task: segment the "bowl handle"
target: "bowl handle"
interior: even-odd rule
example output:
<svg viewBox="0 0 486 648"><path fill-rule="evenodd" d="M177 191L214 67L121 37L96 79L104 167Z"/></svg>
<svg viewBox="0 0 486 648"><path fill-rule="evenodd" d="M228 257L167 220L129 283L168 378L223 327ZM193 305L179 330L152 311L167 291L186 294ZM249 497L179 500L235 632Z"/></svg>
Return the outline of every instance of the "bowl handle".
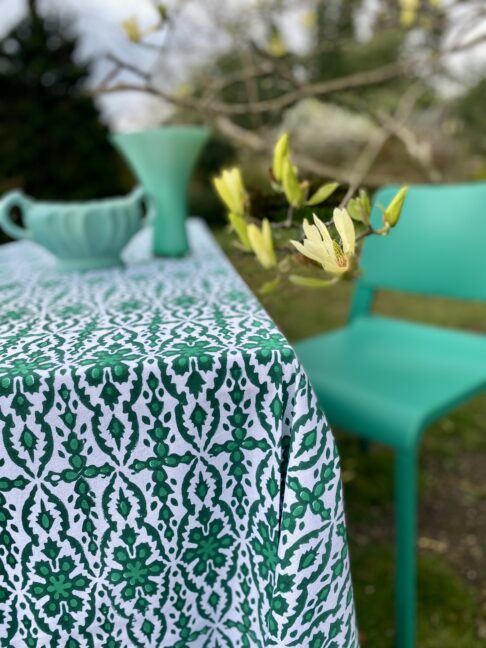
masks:
<svg viewBox="0 0 486 648"><path fill-rule="evenodd" d="M26 213L31 205L31 201L20 191L16 190L8 193L0 200L0 227L10 236L15 239L32 239L32 234L30 230L16 224L11 217L11 212L12 208L16 207L20 210L22 214Z"/></svg>
<svg viewBox="0 0 486 648"><path fill-rule="evenodd" d="M142 227L148 224L152 224L155 220L156 210L155 204L153 198L147 192L144 187L138 186L131 192L130 197L134 203L139 202L145 201L147 208L147 212L141 220L140 225Z"/></svg>

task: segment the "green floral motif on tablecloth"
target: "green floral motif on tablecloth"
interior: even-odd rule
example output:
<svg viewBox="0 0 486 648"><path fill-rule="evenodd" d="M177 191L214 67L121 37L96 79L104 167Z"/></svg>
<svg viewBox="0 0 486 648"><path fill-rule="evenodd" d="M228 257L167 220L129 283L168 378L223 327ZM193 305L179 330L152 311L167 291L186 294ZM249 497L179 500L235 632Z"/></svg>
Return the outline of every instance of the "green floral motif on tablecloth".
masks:
<svg viewBox="0 0 486 648"><path fill-rule="evenodd" d="M174 370L178 373L185 373L191 366L191 359L196 367L202 371L211 369L213 363L211 355L221 350L220 347L192 336L188 336L183 342L179 342L172 344L172 348L166 351L166 356L173 358L173 362Z"/></svg>
<svg viewBox="0 0 486 648"><path fill-rule="evenodd" d="M20 358L13 359L8 369L8 373L0 378L0 392L8 393L12 391L13 386L16 380L20 382L23 388L28 391L34 391L38 388L39 376L39 372L51 369L54 365L50 359L45 357L42 352L36 352L30 361Z"/></svg>
<svg viewBox="0 0 486 648"><path fill-rule="evenodd" d="M249 336L246 343L244 344L244 348L255 352L262 363L266 363L270 361L274 352L279 352L279 356L283 362L291 362L294 357L293 352L281 334L277 333L268 333L268 330L257 334Z"/></svg>
<svg viewBox="0 0 486 648"><path fill-rule="evenodd" d="M0 316L0 646L8 648L285 648L358 648L338 459L333 437L292 349L227 262L200 221L189 222L194 253L181 260L150 259L148 232L139 234L126 252L128 267L76 275L55 273L50 255L29 241L0 247L0 288L4 306Z"/></svg>
<svg viewBox="0 0 486 648"><path fill-rule="evenodd" d="M214 569L224 566L227 559L225 551L234 544L234 539L229 535L224 533L224 526L221 520L210 520L210 509L204 508L200 516L201 526L196 526L190 530L188 538L189 547L184 553L182 557L185 563L189 564L194 563L192 566L196 575L206 574L206 580L212 584Z"/></svg>
<svg viewBox="0 0 486 648"><path fill-rule="evenodd" d="M134 529L126 527L120 535L125 544L117 547L114 552L114 560L119 564L119 569L113 569L109 574L109 580L114 585L123 585L121 596L126 600L136 600L137 595L152 595L156 590L156 582L154 578L162 573L164 567L162 563L151 559L151 549L147 543L136 543L137 536Z"/></svg>
<svg viewBox="0 0 486 648"><path fill-rule="evenodd" d="M113 381L120 382L125 382L128 370L128 362L135 360L139 357L130 351L124 349L122 345L116 343L107 349L95 352L89 357L80 361L80 365L88 367L87 375L91 384L98 384L102 381L105 370L111 371Z"/></svg>
<svg viewBox="0 0 486 648"><path fill-rule="evenodd" d="M57 617L63 613L60 623L65 630L71 630L73 621L70 612L76 612L82 608L82 599L75 593L80 590L86 590L89 583L88 579L81 574L77 573L77 567L73 559L68 556L59 556L57 547L53 546L49 549L51 554L57 554L56 565L46 560L37 562L34 567L34 573L38 579L29 588L30 593L34 598L45 601L43 607L47 617Z"/></svg>

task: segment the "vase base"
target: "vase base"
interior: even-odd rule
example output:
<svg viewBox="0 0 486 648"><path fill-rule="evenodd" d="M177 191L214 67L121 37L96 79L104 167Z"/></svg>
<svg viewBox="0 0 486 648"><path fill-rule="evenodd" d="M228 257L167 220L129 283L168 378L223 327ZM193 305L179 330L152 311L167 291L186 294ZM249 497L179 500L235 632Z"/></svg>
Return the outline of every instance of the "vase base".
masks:
<svg viewBox="0 0 486 648"><path fill-rule="evenodd" d="M153 252L154 256L158 258L181 258L185 256L190 252L190 248L188 247L182 249L154 249Z"/></svg>

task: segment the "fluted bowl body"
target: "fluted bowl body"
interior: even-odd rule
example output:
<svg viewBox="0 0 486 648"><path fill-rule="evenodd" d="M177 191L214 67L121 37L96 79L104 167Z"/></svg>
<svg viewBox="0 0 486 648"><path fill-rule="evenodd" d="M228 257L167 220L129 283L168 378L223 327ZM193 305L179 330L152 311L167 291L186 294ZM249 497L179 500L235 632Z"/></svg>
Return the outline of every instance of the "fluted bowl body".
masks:
<svg viewBox="0 0 486 648"><path fill-rule="evenodd" d="M121 264L121 252L143 223L143 207L144 191L139 187L128 196L85 202L51 202L35 201L18 191L10 192L0 202L0 225L11 237L19 239L30 239L44 247L58 259L58 268L62 270L87 270ZM12 210L15 206L21 211L24 228L12 221Z"/></svg>

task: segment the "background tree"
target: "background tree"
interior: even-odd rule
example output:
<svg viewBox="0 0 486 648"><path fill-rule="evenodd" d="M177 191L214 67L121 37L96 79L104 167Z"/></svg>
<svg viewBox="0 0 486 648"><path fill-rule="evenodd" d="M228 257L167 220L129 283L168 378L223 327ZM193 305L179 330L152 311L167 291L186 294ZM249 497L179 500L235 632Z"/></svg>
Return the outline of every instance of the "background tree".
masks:
<svg viewBox="0 0 486 648"><path fill-rule="evenodd" d="M111 195L123 191L120 175L121 163L107 140L107 129L101 122L94 101L83 92L89 72L89 66L76 60L75 54L77 42L69 27L56 19L43 17L38 13L36 0L29 0L29 14L0 43L0 190L4 191L11 187L21 187L36 198L53 199L86 199Z"/></svg>
<svg viewBox="0 0 486 648"><path fill-rule="evenodd" d="M483 162L482 175L485 176L486 170L486 78L483 78L456 101L455 107L455 111L460 119L464 135L467 139L473 153L482 159Z"/></svg>
<svg viewBox="0 0 486 648"><path fill-rule="evenodd" d="M146 92L173 108L173 120L205 122L234 144L251 152L253 168L270 153L280 130L292 132L298 165L308 173L356 185L376 186L405 179L412 182L459 179L471 176L468 165L458 165L447 134L447 106L437 89L448 83L450 70L444 61L456 53L474 47L486 39L484 32L471 38L471 27L480 21L484 6L472 0L455 0L446 4L436 0L412 3L407 0L378 0L372 5L361 0L330 0L324 3L317 0L260 0L239 6L237 11L210 0L204 3L204 22L198 28L198 0L186 0L181 11L178 3L166 4L161 22L154 6L153 26L139 28L135 18L125 24L131 43L154 52L153 65L140 68L123 54L108 56L113 66L93 93ZM187 48L184 39L173 38L177 30L200 36ZM311 125L309 137L302 138L298 131ZM300 46L295 47L296 32L300 32ZM289 123L286 119L290 112L296 113ZM467 6L468 12L452 13ZM326 140L326 129L333 143Z"/></svg>

